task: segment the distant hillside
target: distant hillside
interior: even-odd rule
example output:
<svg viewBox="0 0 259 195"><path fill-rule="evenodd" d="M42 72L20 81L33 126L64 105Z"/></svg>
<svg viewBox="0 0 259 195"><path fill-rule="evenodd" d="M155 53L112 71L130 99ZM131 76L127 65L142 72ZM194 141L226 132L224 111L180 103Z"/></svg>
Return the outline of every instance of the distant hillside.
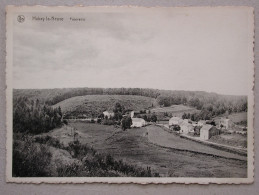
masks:
<svg viewBox="0 0 259 195"><path fill-rule="evenodd" d="M126 95L88 95L84 96L79 96L70 98L60 102L54 105L55 108L60 106L63 113L70 114L74 116L77 116L83 114L87 115L87 117L97 116L101 113L106 110L113 110L115 103L118 102L125 107L126 111L127 109L134 110L141 110L146 109L150 107L155 104L155 99L153 98L140 96Z"/></svg>
<svg viewBox="0 0 259 195"><path fill-rule="evenodd" d="M247 96L221 95L222 94L211 93L200 91L158 90L160 89L134 88L65 88L63 89L14 89L14 101L20 98L27 98L30 100L34 100L38 99L42 103L50 105L54 105L65 100L75 97L90 95L104 96L113 95L120 95L120 99L121 97L130 95L133 96L139 96L148 98L155 99L156 104L162 107L169 107L173 105L182 105L191 107L200 110L204 111L205 115L209 115L209 118L221 115L227 112L228 110L228 114L247 111ZM106 104L111 105L106 101L100 101L93 105L96 105L102 102L104 109ZM141 103L135 104L139 106L138 110L145 107L145 101L143 107Z"/></svg>
<svg viewBox="0 0 259 195"><path fill-rule="evenodd" d="M156 114L159 118L159 120L161 120L165 118L165 113L167 114L169 118L172 116L183 117L181 116L185 113L191 113L189 114L198 113L201 111L196 109L195 108L183 105L173 105L169 107L159 107L153 108L151 109L151 113L156 113Z"/></svg>
<svg viewBox="0 0 259 195"><path fill-rule="evenodd" d="M37 99L50 105L54 105L62 101L72 97L88 95L135 95L154 98L158 97L160 94L159 90L155 89L133 88L58 88L56 89L15 89L13 90L14 98L25 97L35 100Z"/></svg>

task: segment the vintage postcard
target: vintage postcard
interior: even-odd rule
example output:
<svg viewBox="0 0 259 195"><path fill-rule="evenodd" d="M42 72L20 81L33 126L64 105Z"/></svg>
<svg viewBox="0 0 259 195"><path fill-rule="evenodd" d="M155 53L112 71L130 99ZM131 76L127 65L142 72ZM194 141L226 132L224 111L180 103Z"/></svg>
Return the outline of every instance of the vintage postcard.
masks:
<svg viewBox="0 0 259 195"><path fill-rule="evenodd" d="M245 7L81 7L8 6L6 19L7 55L6 59L7 135L7 157L6 178L7 182L27 183L136 183L141 184L156 183L161 184L166 183L231 184L252 183L254 179L254 149L253 145L254 95L254 57L253 53L254 31L254 19L253 8Z"/></svg>

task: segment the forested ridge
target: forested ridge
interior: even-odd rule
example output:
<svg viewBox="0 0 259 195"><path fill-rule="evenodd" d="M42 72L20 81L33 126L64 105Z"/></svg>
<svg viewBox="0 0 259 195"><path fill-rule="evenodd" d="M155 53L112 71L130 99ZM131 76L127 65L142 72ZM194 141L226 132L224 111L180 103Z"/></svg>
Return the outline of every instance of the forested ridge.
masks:
<svg viewBox="0 0 259 195"><path fill-rule="evenodd" d="M202 110L210 112L212 116L220 115L228 111L229 113L236 112L247 111L247 96L222 95L214 93L210 93L201 91L188 91L166 90L153 89L141 88L66 88L62 89L60 88L58 89L14 89L14 100L20 97L27 97L28 99L37 100L48 105L54 105L66 99L77 96L92 95L135 95L155 98L160 106L166 106L177 105L181 104L190 106L195 108L199 110Z"/></svg>

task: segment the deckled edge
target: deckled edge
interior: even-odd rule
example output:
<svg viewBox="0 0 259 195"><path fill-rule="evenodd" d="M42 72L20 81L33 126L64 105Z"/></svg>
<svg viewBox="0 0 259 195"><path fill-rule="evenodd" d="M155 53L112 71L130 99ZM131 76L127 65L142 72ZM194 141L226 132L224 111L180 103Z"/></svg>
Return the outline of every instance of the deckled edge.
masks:
<svg viewBox="0 0 259 195"><path fill-rule="evenodd" d="M9 96L13 94L11 93L9 88L13 87L11 82L10 84L10 75L12 71L12 66L13 66L12 62L12 58L11 54L12 54L11 50L12 40L12 34L13 30L11 20L10 18L12 13L11 12L12 7L11 6L7 6L5 10L6 34L5 32L6 43L6 47L5 51L6 57L5 56L6 64L5 70L6 80L5 85L6 105L6 125L5 123L6 131L6 182L10 182L12 177L12 149L12 130L11 132L12 127L8 127L13 123L10 123L10 117L12 118L9 107L13 105L9 105L12 101L12 97Z"/></svg>
<svg viewBox="0 0 259 195"><path fill-rule="evenodd" d="M114 6L86 6L82 5L66 6L44 6L40 5L28 6L23 6L7 5L5 14L6 18L6 67L5 71L6 77L6 86L5 90L6 94L6 182L11 183L18 183L22 184L25 183L40 184L44 183L53 184L81 184L85 183L90 184L94 183L109 184L136 184L140 185L157 184L155 185L164 184L192 184L201 185L212 184L225 185L236 184L234 185L243 184L252 184L254 181L254 159L255 155L254 150L254 137L255 105L254 101L255 77L255 52L254 54L255 46L255 31L254 8L247 6L182 6L178 7L144 6L134 6L130 5ZM250 96L250 106L252 109L248 113L252 114L251 124L249 125L251 129L249 133L248 140L252 138L252 142L251 144L252 149L248 148L248 154L251 152L248 156L247 166L248 178L196 178L188 177L176 178L178 177L170 178L141 178L141 180L151 180L149 181L139 181L140 178L131 177L123 178L125 177L115 178L99 177L94 178L86 177L68 177L64 178L58 177L51 177L45 178L41 177L31 178L17 178L12 177L12 132L7 130L10 128L11 122L8 126L8 121L13 119L7 116L11 109L8 110L8 106L12 106L12 95L13 95L12 83L12 58L13 52L10 47L11 47L13 40L13 27L11 22L12 20L12 13L14 9L35 8L53 9L58 8L84 8L82 9L91 8L123 8L178 8L180 9L187 8L245 8L249 11L252 11L251 15L248 13L248 16L252 23L252 37L250 37L248 41L252 41L252 54L251 58L253 64L252 71L252 89L251 94L248 94L248 99ZM98 182L94 179L103 180ZM250 171L248 166L252 166ZM12 30L10 36L10 28ZM250 178L248 174L252 174ZM222 182L218 180L226 180ZM138 182L132 180L139 180ZM181 181L183 180L190 180L188 181ZM12 115L11 111L10 115Z"/></svg>
<svg viewBox="0 0 259 195"><path fill-rule="evenodd" d="M252 108L253 108L252 111L253 118L252 123L252 142L253 140L252 147L252 179L251 184L254 183L255 171L255 73L256 69L255 62L255 12L253 7L252 9L252 15L251 17L253 29L252 30L252 47L253 45L252 52L252 62L253 66L252 77L253 78L252 85L252 98L253 100L252 105L253 103Z"/></svg>

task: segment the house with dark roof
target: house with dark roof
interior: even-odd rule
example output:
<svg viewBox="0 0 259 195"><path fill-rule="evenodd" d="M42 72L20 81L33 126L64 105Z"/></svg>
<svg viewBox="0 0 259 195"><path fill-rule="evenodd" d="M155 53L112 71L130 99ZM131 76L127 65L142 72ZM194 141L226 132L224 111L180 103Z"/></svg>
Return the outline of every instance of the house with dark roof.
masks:
<svg viewBox="0 0 259 195"><path fill-rule="evenodd" d="M200 130L200 139L205 140L207 140L211 138L211 137L215 135L219 135L220 134L220 130L215 127L216 126L205 124L205 126L204 124Z"/></svg>

